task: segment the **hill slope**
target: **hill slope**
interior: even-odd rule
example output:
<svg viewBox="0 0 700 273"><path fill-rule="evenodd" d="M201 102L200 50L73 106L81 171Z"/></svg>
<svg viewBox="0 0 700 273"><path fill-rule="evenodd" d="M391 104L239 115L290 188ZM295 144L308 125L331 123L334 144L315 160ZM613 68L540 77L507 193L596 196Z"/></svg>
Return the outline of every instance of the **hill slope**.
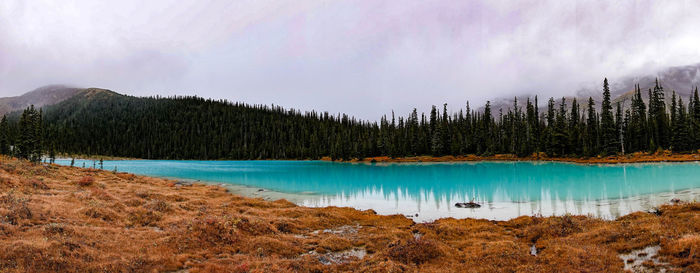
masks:
<svg viewBox="0 0 700 273"><path fill-rule="evenodd" d="M87 89L64 101L44 108L44 121L47 128L49 145L61 152L88 155L101 155L155 159L263 159L316 158L334 153L335 147L345 146L352 147L352 144L340 145L342 140L355 140L355 146L370 139L376 128L347 117L335 117L327 114L305 113L280 108L212 100L195 97L149 98L126 96L108 90L92 88ZM366 153L372 153L369 147L365 147Z"/></svg>
<svg viewBox="0 0 700 273"><path fill-rule="evenodd" d="M36 89L21 96L0 98L0 116L27 108L31 105L35 105L35 107L41 107L58 103L72 97L81 92L82 89L64 86L62 85L51 85Z"/></svg>

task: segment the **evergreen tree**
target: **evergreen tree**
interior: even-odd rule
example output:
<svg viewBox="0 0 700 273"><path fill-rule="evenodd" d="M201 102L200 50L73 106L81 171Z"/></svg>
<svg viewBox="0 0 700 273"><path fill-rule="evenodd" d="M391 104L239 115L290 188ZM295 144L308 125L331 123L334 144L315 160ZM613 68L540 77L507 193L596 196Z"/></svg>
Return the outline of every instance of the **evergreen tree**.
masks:
<svg viewBox="0 0 700 273"><path fill-rule="evenodd" d="M492 137L494 136L493 119L491 112L491 108L490 101L487 101L484 110L482 118L481 126L480 130L481 130L481 139L484 143L483 147L479 152L484 155L489 155L495 152L494 141Z"/></svg>
<svg viewBox="0 0 700 273"><path fill-rule="evenodd" d="M41 139L42 131L42 121L40 112L36 111L33 105L23 111L23 112L19 121L19 133L20 133L17 145L18 152L17 154L19 158L25 159L34 162L40 162L42 155Z"/></svg>
<svg viewBox="0 0 700 273"><path fill-rule="evenodd" d="M570 141L568 134L567 117L567 113L566 102L565 98L562 98L559 110L556 115L554 122L554 127L552 131L552 136L551 143L553 155L560 156L564 156L568 154L568 145Z"/></svg>
<svg viewBox="0 0 700 273"><path fill-rule="evenodd" d="M0 122L0 154L5 155L10 155L10 148L9 129L9 125L6 116L3 116L1 121Z"/></svg>
<svg viewBox="0 0 700 273"><path fill-rule="evenodd" d="M599 134L597 114L596 113L594 100L589 96L588 105L588 109L587 111L588 115L586 125L586 144L584 153L589 156L599 153Z"/></svg>
<svg viewBox="0 0 700 273"><path fill-rule="evenodd" d="M441 142L440 146L442 147L442 154L451 154L451 139L452 133L450 129L450 123L449 117L447 111L447 106L446 102L443 106L443 116L441 120L440 126L441 130L440 135L441 133Z"/></svg>
<svg viewBox="0 0 700 273"><path fill-rule="evenodd" d="M616 107L615 124L616 122L616 134L618 137L618 141L616 142L620 144L620 149L619 151L623 154L625 153L624 140L624 133L626 129L626 126L623 114L622 107L621 103L618 100Z"/></svg>
<svg viewBox="0 0 700 273"><path fill-rule="evenodd" d="M568 127L569 144L570 152L575 155L581 155L583 152L583 139L580 119L581 119L579 107L580 107L575 97L572 102L571 113L569 118Z"/></svg>
<svg viewBox="0 0 700 273"><path fill-rule="evenodd" d="M694 136L692 140L693 145L691 149L696 150L700 149L700 100L697 86L692 94L691 101L693 101L692 106L689 106L688 111L690 113L691 131L692 135Z"/></svg>
<svg viewBox="0 0 700 273"><path fill-rule="evenodd" d="M679 98L677 104L675 102L675 92L672 101L672 120L673 128L672 145L671 147L674 152L683 152L687 151L691 149L691 140L689 132L689 127L690 123L687 117L687 113L684 105L682 99Z"/></svg>
<svg viewBox="0 0 700 273"><path fill-rule="evenodd" d="M603 100L601 106L601 116L600 114L601 124L600 123L601 132L602 148L601 153L605 155L609 155L614 154L618 151L618 136L616 127L613 118L612 109L609 86L606 78L603 84Z"/></svg>
<svg viewBox="0 0 700 273"><path fill-rule="evenodd" d="M629 128L627 136L628 144L629 142L628 149L631 151L643 151L648 149L648 142L649 144L646 112L646 106L642 98L641 90L637 84L635 87L635 93L632 99L631 111L630 115Z"/></svg>
<svg viewBox="0 0 700 273"><path fill-rule="evenodd" d="M669 147L670 143L670 132L669 119L667 114L663 88L659 83L657 78L653 91L650 91L650 96L648 120L650 131L652 135L651 137L654 145L650 145L650 149L665 149Z"/></svg>
<svg viewBox="0 0 700 273"><path fill-rule="evenodd" d="M555 102L553 98L549 98L547 106L546 121L546 127L544 131L543 141L546 143L545 150L548 155L553 156L558 154L557 149L559 145L555 137L556 119L556 111L554 107Z"/></svg>

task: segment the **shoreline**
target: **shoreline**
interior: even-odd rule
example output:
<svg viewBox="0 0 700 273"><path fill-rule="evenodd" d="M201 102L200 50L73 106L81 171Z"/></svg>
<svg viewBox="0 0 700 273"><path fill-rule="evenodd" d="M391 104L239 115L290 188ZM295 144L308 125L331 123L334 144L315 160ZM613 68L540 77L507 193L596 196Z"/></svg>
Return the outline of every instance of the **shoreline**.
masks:
<svg viewBox="0 0 700 273"><path fill-rule="evenodd" d="M647 153L636 153L632 154L602 157L552 157L532 155L524 157L520 157L510 154L498 154L491 156L463 155L453 156L453 155L434 157L436 156L417 156L392 158L387 156L369 157L361 159L343 160L331 160L328 156L321 159L323 161L358 163L412 163L467 162L483 162L490 161L513 162L562 162L582 164L617 164L640 163L686 162L695 162L700 161L700 153L678 154L671 153L667 152Z"/></svg>
<svg viewBox="0 0 700 273"><path fill-rule="evenodd" d="M666 150L653 153L639 152L623 155L588 157L549 157L543 154L534 154L529 156L521 157L511 154L498 154L490 156L480 156L472 154L459 155L432 156L428 155L399 157L394 158L387 156L368 157L360 159L355 158L350 160L334 160L327 156L322 157L318 159L212 159L205 160L199 159L178 159L178 161L321 161L347 163L416 163L483 162L493 161L508 162L562 162L582 164L618 164L641 163L684 162L700 162L700 153L673 153ZM174 160L172 159L150 159L104 156L72 156L60 155L55 159L69 160L73 159L80 160L92 160L97 161L101 160L116 161L151 160Z"/></svg>

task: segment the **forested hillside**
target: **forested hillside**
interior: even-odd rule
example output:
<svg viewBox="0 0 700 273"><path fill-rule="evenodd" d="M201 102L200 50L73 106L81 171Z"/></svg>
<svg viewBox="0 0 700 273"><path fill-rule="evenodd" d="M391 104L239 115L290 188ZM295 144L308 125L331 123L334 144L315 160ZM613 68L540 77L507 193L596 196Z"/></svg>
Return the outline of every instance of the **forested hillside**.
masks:
<svg viewBox="0 0 700 273"><path fill-rule="evenodd" d="M492 113L489 103L480 111L472 110L469 105L450 114L446 104L439 108L434 106L429 114L420 114L415 110L406 117L386 116L378 123L357 120L346 115L341 116L312 112L303 113L274 106L251 105L191 97L145 98L126 96L102 89L88 89L61 103L45 107L37 116L35 109L27 109L22 118L16 113L0 125L0 151L26 157L37 149L46 154L57 153L159 159L316 159L327 155L336 160L385 155L395 157L420 155L511 154L522 156L543 152L550 156L569 157L593 156L669 149L678 152L696 151L700 146L700 103L697 90L686 100L672 95L670 106L665 103L663 87L658 82L647 92L648 104L642 98L642 90L636 87L630 108L611 103L609 86L606 79L603 85L603 100L598 108L592 98L585 102L549 99L546 103L546 112L540 114L538 97L527 99L523 110L515 100L507 112ZM38 132L26 137L27 132Z"/></svg>

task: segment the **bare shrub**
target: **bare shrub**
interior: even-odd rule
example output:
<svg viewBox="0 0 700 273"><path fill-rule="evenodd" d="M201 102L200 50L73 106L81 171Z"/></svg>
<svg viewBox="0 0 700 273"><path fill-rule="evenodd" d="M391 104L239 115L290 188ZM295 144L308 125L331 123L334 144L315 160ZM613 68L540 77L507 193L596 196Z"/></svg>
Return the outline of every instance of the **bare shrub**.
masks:
<svg viewBox="0 0 700 273"><path fill-rule="evenodd" d="M202 242L213 245L220 244L231 244L237 241L239 237L236 226L238 219L228 219L217 217L212 217L214 218L199 219L192 222L188 225L187 232L192 238L196 238Z"/></svg>
<svg viewBox="0 0 700 273"><path fill-rule="evenodd" d="M94 181L94 177L90 176L83 176L77 183L78 185L82 187L87 187L93 185L95 180Z"/></svg>
<svg viewBox="0 0 700 273"><path fill-rule="evenodd" d="M29 199L25 198L17 198L13 193L9 193L5 195L0 197L0 204L7 209L0 214L0 219L1 221L9 223L13 225L17 225L20 220L25 219L30 219L33 215L31 211L28 206Z"/></svg>
<svg viewBox="0 0 700 273"><path fill-rule="evenodd" d="M172 210L172 209L171 205L166 202L162 200L154 200L150 202L145 206L147 209L159 212L168 212Z"/></svg>
<svg viewBox="0 0 700 273"><path fill-rule="evenodd" d="M389 245L387 256L393 260L406 264L414 264L418 265L439 257L443 255L436 243L430 240L418 238L419 239L412 239L396 243Z"/></svg>
<svg viewBox="0 0 700 273"><path fill-rule="evenodd" d="M37 189L45 190L49 189L48 185L42 181L34 178L30 179L23 181L24 183L25 184L32 188Z"/></svg>
<svg viewBox="0 0 700 273"><path fill-rule="evenodd" d="M132 210L129 214L127 218L128 221L131 226L154 226L163 218L160 214L154 211L141 208L137 208Z"/></svg>

